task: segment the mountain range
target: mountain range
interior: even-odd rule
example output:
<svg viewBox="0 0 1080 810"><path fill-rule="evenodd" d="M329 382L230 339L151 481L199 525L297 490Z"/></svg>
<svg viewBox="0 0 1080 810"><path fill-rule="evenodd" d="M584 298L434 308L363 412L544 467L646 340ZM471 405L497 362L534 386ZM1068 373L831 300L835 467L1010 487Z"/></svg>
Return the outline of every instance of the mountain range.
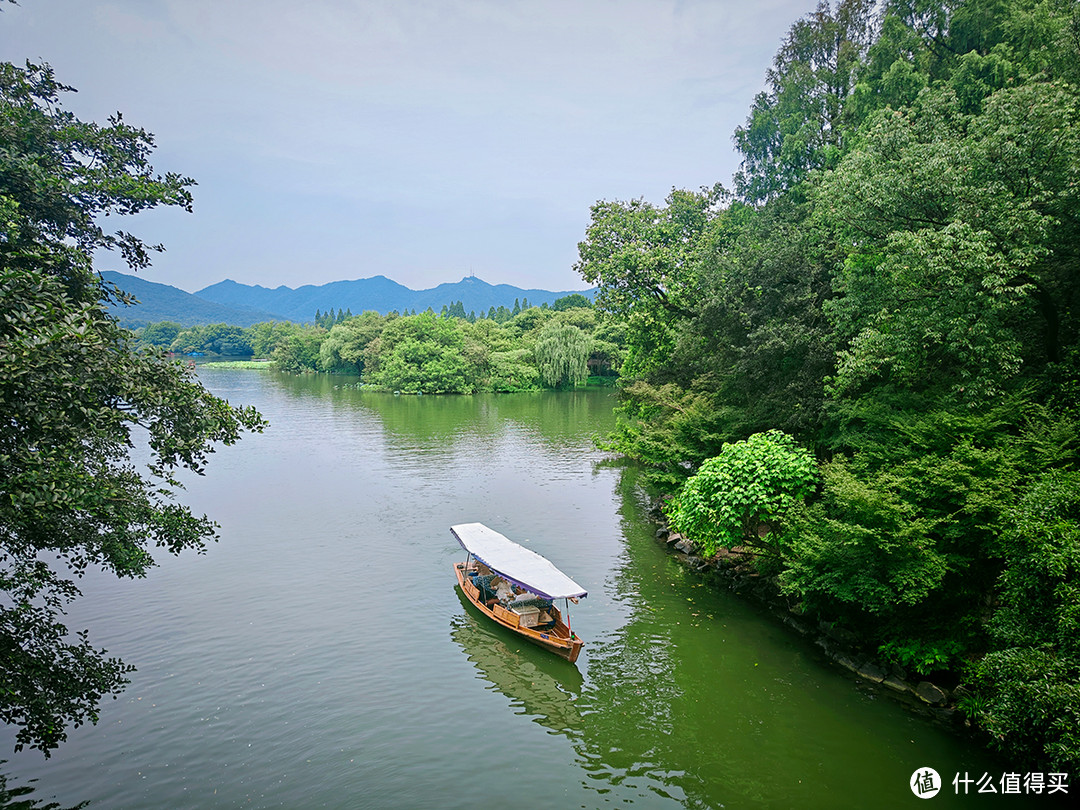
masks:
<svg viewBox="0 0 1080 810"><path fill-rule="evenodd" d="M505 284L493 285L473 276L425 290L413 290L380 275L369 278L293 288L282 286L272 289L226 280L192 293L134 276L106 270L101 276L135 297L139 303L132 307L113 307L112 312L126 327L133 328L153 322L174 321L184 326L215 323L245 326L264 321L312 322L317 312L351 311L355 314L370 310L385 314L391 311L424 310L430 307L436 312L460 300L466 312L486 313L493 307L504 306L510 308L526 299L530 305L549 304L564 296L577 293L593 298L596 290L560 291L525 289Z"/></svg>

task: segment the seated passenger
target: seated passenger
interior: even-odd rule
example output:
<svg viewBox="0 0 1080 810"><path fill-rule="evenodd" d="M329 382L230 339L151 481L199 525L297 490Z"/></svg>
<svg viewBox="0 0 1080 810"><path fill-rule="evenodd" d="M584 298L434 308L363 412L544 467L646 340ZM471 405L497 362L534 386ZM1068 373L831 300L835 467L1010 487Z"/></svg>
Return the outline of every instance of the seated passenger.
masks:
<svg viewBox="0 0 1080 810"><path fill-rule="evenodd" d="M505 605L513 599L514 595L511 584L507 580L500 578L497 583L493 581L493 585L500 602Z"/></svg>
<svg viewBox="0 0 1080 810"><path fill-rule="evenodd" d="M471 577L472 582L479 592L479 600L486 605L490 606L497 601L495 590L493 586L493 581L496 577L490 574L486 575L474 574Z"/></svg>
<svg viewBox="0 0 1080 810"><path fill-rule="evenodd" d="M520 594L516 597L510 603L512 607L518 607L535 606L542 609L552 606L552 600L539 596L536 594L525 591Z"/></svg>

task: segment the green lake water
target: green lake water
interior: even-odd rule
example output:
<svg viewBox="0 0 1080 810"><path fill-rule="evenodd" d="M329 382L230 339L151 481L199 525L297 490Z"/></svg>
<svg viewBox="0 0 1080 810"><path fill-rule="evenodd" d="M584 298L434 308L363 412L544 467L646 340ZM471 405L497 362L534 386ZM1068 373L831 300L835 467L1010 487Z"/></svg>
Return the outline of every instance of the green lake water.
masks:
<svg viewBox="0 0 1080 810"><path fill-rule="evenodd" d="M968 806L1049 807L1048 797L952 796L955 773L1001 776L1010 766L855 682L823 657L814 644L683 568L657 543L631 473L596 449L592 438L612 428L613 395L606 391L463 397L397 397L339 388L343 379L206 369L201 378L217 395L259 407L272 427L212 457L207 477L191 477L184 500L221 523L221 540L202 555L167 558L143 581L89 577L68 624L92 629L92 640L139 668L118 701L106 700L98 725L77 729L49 761L34 751L7 756L6 773L18 785L37 779L35 796L67 805L89 800L91 808L865 808ZM590 592L570 613L574 629L588 643L575 666L528 645L482 618L456 591L451 565L464 557L448 526L478 520L546 555ZM950 784L926 806L908 787L914 771L931 766Z"/></svg>

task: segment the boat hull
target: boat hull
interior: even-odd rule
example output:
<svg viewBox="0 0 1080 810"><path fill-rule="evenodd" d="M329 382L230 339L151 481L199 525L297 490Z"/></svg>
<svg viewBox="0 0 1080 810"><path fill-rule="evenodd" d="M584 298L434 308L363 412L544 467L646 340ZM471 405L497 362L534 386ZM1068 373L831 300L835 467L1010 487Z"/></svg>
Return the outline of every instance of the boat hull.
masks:
<svg viewBox="0 0 1080 810"><path fill-rule="evenodd" d="M552 606L549 610L555 618L555 626L548 630L542 631L520 625L520 615L497 604L490 606L482 602L479 590L465 577L465 563L455 563L454 569L458 584L462 591L470 602L493 621L531 642L571 662L576 662L584 643L571 633L558 610Z"/></svg>

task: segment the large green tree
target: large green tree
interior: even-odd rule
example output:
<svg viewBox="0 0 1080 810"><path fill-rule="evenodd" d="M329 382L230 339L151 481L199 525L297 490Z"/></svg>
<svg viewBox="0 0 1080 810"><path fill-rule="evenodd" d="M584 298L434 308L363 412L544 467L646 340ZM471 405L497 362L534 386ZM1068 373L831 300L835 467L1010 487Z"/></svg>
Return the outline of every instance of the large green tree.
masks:
<svg viewBox="0 0 1080 810"><path fill-rule="evenodd" d="M664 206L656 206L643 200L598 202L591 209L592 218L584 240L578 245L579 259L574 267L586 280L600 287L595 303L602 310L625 321L633 349L625 364L629 374L656 372L668 366L678 324L698 314L701 301L700 238L726 196L722 188L718 185L698 192L677 189L670 193Z"/></svg>
<svg viewBox="0 0 1080 810"><path fill-rule="evenodd" d="M538 370L545 383L554 388L573 387L584 383L588 376L587 362L590 354L592 341L586 333L576 326L558 321L553 321L540 330L534 351Z"/></svg>
<svg viewBox="0 0 1080 810"><path fill-rule="evenodd" d="M475 389L476 383L470 376L470 369L464 357L465 347L464 336L459 319L438 317L429 311L419 315L391 320L382 331L381 335L368 343L365 354L367 367L365 379L377 385L405 393L466 393Z"/></svg>
<svg viewBox="0 0 1080 810"><path fill-rule="evenodd" d="M995 746L1011 753L1018 751L1030 762L1046 762L1056 769L1074 770L1080 762L1080 473L1052 470L1035 482L1010 515L1010 524L1003 537L1009 564L1001 579L1001 607L991 624L993 650L976 664L973 677L978 691L967 701L975 716L990 733Z"/></svg>
<svg viewBox="0 0 1080 810"><path fill-rule="evenodd" d="M326 371L342 371L358 374L364 372L364 352L368 345L379 336L387 320L377 312L369 311L333 326L321 344L319 350L319 367Z"/></svg>
<svg viewBox="0 0 1080 810"><path fill-rule="evenodd" d="M884 110L870 117L863 147L849 156L820 186L821 207L848 235L854 247L841 273L833 313L839 336L851 340L840 354L838 392L852 391L875 379L922 387L936 378L951 380L954 393L972 402L995 396L1011 381L1064 359L1064 347L1077 341L1080 292L1074 268L1080 252L1080 224L1076 216L1080 193L1080 106L1075 88L1058 83L1031 82L994 92L981 103L978 113L967 113L952 87L925 93L905 112Z"/></svg>
<svg viewBox="0 0 1080 810"><path fill-rule="evenodd" d="M80 594L74 579L96 567L123 577L142 577L154 563L152 549L199 549L214 536L215 525L174 500L178 469L201 473L213 445L234 443L245 429L261 430L262 418L251 408L236 408L208 393L185 367L136 348L135 338L107 313L109 302L126 299L121 291L102 282L92 266L95 251L118 251L131 269L145 268L155 247L124 231L107 231L101 217L134 213L161 205L191 206L190 179L175 174L157 175L148 162L153 137L114 115L106 126L80 121L62 106L63 87L47 65L16 66L0 63L0 592L0 719L17 727L17 744L49 751L65 739L67 727L96 720L101 697L121 690L130 667L91 645L85 631L70 633L61 620L65 606ZM148 447L149 464L140 471L129 452L139 435Z"/></svg>
<svg viewBox="0 0 1080 810"><path fill-rule="evenodd" d="M736 129L734 140L744 159L735 183L742 197L759 202L779 195L804 178L812 170L835 166L853 132L847 105L856 85L857 72L872 40L874 0L839 0L834 7L824 0L815 11L793 24L767 75L768 89L757 96L745 126Z"/></svg>

